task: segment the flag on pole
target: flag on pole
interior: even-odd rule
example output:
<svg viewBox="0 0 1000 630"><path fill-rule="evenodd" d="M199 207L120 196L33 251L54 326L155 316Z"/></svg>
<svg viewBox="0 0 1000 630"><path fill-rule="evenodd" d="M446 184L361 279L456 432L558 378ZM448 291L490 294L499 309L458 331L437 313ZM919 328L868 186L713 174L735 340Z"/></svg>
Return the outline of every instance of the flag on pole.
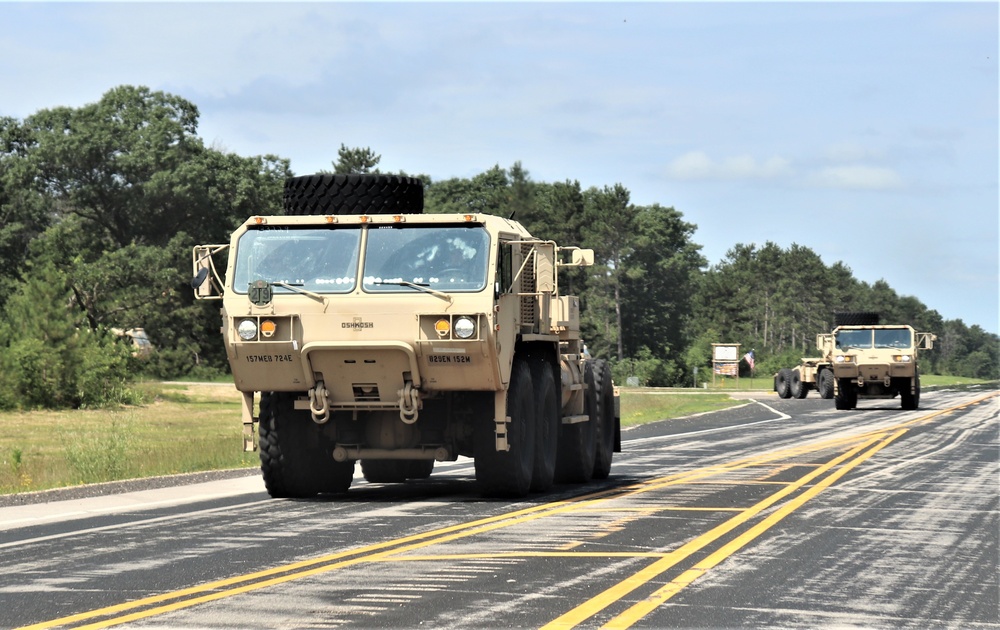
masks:
<svg viewBox="0 0 1000 630"><path fill-rule="evenodd" d="M755 363L755 359L753 350L746 352L743 358L748 364L751 370L753 370Z"/></svg>

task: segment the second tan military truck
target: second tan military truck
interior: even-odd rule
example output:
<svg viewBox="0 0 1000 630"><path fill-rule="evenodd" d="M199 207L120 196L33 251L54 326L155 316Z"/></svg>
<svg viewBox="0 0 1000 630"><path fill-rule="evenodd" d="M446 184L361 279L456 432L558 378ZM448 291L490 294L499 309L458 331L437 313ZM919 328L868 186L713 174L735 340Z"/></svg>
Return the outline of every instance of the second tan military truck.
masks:
<svg viewBox="0 0 1000 630"><path fill-rule="evenodd" d="M422 213L422 183L415 178L379 175L314 175L289 179L284 190L285 216L251 216L233 233L229 244L196 246L192 254L196 297L221 300L221 329L236 387L243 395L243 415L249 444L257 428L262 471L268 492L274 497L302 497L349 490L357 461L367 481L398 482L431 475L435 461L452 461L461 456L474 458L476 480L487 495L523 496L530 491L545 491L557 481L580 482L609 476L613 453L621 449L617 398L607 362L585 356L578 297L562 293L559 270L593 264L593 251L533 237L517 221L476 212L440 215ZM225 274L215 265L225 257Z"/></svg>
<svg viewBox="0 0 1000 630"><path fill-rule="evenodd" d="M846 410L855 408L859 399L890 399L899 396L901 408L905 410L918 409L920 396L919 351L932 349L936 337L933 333L919 332L907 325L871 325L867 326L840 326L833 331L831 360L834 379L834 401L837 409Z"/></svg>

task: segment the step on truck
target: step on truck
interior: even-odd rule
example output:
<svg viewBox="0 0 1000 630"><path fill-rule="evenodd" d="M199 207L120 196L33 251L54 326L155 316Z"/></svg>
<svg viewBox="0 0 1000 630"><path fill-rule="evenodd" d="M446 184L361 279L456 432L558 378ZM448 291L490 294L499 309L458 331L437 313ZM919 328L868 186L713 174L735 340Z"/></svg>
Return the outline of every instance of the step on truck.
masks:
<svg viewBox="0 0 1000 630"><path fill-rule="evenodd" d="M258 447L265 486L272 497L303 497L348 491L358 461L365 480L381 484L430 477L435 463L473 457L476 479L485 495L517 497L548 490L555 482L578 483L609 477L613 453L620 451L619 403L607 362L587 356L580 332L580 298L560 292L559 270L593 264L593 251L532 237L518 221L485 214L423 214L423 183L417 178L383 175L310 175L288 179L283 193L284 216L251 216L232 235L228 244L194 246L192 286L198 299L221 299L222 334L236 387L243 395L244 436L248 450Z"/></svg>

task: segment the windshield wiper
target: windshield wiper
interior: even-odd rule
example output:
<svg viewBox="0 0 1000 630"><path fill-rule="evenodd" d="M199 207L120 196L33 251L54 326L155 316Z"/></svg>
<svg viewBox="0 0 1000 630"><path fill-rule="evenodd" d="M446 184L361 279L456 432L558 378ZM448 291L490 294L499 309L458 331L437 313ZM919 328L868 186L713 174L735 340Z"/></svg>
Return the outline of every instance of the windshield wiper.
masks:
<svg viewBox="0 0 1000 630"><path fill-rule="evenodd" d="M306 296L321 302L326 303L326 297L322 295L300 288L303 284L295 284L278 281L270 282L274 286L279 286L284 287L292 291Z"/></svg>
<svg viewBox="0 0 1000 630"><path fill-rule="evenodd" d="M381 280L371 283L375 285L384 285L403 286L413 288L427 293L451 303L453 300L451 296L445 293L429 288L430 285L414 283L403 280Z"/></svg>

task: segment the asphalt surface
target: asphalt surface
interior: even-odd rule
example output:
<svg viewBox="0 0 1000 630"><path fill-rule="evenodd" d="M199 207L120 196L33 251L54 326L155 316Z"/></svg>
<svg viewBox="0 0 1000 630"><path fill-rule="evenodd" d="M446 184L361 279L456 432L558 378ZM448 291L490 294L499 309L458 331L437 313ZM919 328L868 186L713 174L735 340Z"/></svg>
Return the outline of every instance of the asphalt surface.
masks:
<svg viewBox="0 0 1000 630"><path fill-rule="evenodd" d="M856 411L840 412L821 399L780 400L772 396L725 411L628 430L608 481L568 486L520 501L484 500L476 491L471 461L439 464L430 479L391 485L369 484L359 479L345 497L300 501L268 499L259 477L231 470L228 478L196 480L87 497L68 497L0 508L0 626L210 628L447 627L451 628L592 627L705 628L737 627L1000 628L1000 440L997 391L925 391L919 411L901 412L896 401L862 401Z"/></svg>

